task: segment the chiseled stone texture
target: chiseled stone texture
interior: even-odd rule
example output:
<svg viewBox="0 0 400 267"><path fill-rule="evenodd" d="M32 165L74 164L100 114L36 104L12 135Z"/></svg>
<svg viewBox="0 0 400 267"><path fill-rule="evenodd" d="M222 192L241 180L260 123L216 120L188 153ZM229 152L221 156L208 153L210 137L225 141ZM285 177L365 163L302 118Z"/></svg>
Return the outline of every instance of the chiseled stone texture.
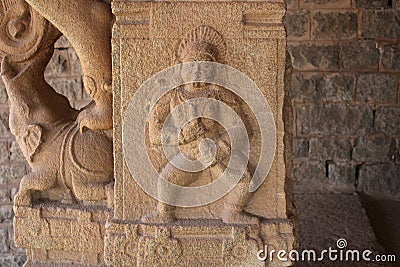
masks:
<svg viewBox="0 0 400 267"><path fill-rule="evenodd" d="M312 15L313 30L312 34L315 39L324 39L328 40L335 39L343 39L348 38L355 37L357 32L358 26L358 17L356 12L339 12L323 11L319 11Z"/></svg>
<svg viewBox="0 0 400 267"><path fill-rule="evenodd" d="M298 1L300 0L286 0L285 3L286 1L286 6L288 10L295 9L299 8L298 7Z"/></svg>
<svg viewBox="0 0 400 267"><path fill-rule="evenodd" d="M355 90L355 78L352 74L342 73L333 73L325 76L325 84L324 89L326 92L326 101L351 101L353 98Z"/></svg>
<svg viewBox="0 0 400 267"><path fill-rule="evenodd" d="M301 139L295 138L297 139L293 139L293 157L297 159L305 157L308 157L309 153L309 141L305 139Z"/></svg>
<svg viewBox="0 0 400 267"><path fill-rule="evenodd" d="M400 165L387 163L385 164L381 164L365 165L361 167L358 181L357 186L357 190L362 193L379 198L391 198L396 200L400 200L400 185L398 181L399 177L400 169Z"/></svg>
<svg viewBox="0 0 400 267"><path fill-rule="evenodd" d="M292 101L300 102L317 101L322 100L324 96L324 80L322 75L318 74L314 75L312 74L310 75L306 73L293 73L291 80L291 87L290 96Z"/></svg>
<svg viewBox="0 0 400 267"><path fill-rule="evenodd" d="M329 180L334 181L335 181L335 185L334 190L341 193L346 192L351 193L355 192L355 182L356 184L355 176L356 170L355 166L349 164L331 163L332 162L328 163L328 176Z"/></svg>
<svg viewBox="0 0 400 267"><path fill-rule="evenodd" d="M357 89L357 94L356 99L359 101L365 101L380 102L396 104L397 84L397 75L393 74L382 74L371 73L367 74L360 74L358 78Z"/></svg>
<svg viewBox="0 0 400 267"><path fill-rule="evenodd" d="M392 4L393 8L396 8L394 9L399 10L400 8L400 1L398 0L392 0Z"/></svg>
<svg viewBox="0 0 400 267"><path fill-rule="evenodd" d="M54 266L62 260L61 262L71 266L82 264L88 266L104 266L103 254L104 246L104 239L106 219L109 215L109 210L99 207L95 208L91 207L85 209L81 206L65 205L46 203L40 205L29 207L16 207L15 212L14 225L16 229L15 243L21 247L27 247L32 249L28 253L30 259L29 263L35 263L32 258L38 261L42 261Z"/></svg>
<svg viewBox="0 0 400 267"><path fill-rule="evenodd" d="M396 39L400 37L400 24L398 23L400 14L399 12L391 10L367 10L363 13L362 22L362 31L361 36L364 38L373 38L392 39Z"/></svg>
<svg viewBox="0 0 400 267"><path fill-rule="evenodd" d="M310 139L310 143L309 147L310 153L310 158L322 161L330 160L335 161L341 161L350 162L351 144L348 139L334 138L330 137L328 138L314 138Z"/></svg>
<svg viewBox="0 0 400 267"><path fill-rule="evenodd" d="M358 8L372 9L379 8L383 8L388 7L388 0L355 0L356 6Z"/></svg>
<svg viewBox="0 0 400 267"><path fill-rule="evenodd" d="M381 62L381 66L383 70L390 71L400 71L400 43L396 42L397 43L392 43L384 45L383 45L382 49Z"/></svg>
<svg viewBox="0 0 400 267"><path fill-rule="evenodd" d="M4 86L0 78L0 104L7 104L8 97Z"/></svg>
<svg viewBox="0 0 400 267"><path fill-rule="evenodd" d="M354 193L356 190L355 185L356 181L355 176L355 166L347 163L335 163L331 161L322 162L313 160L315 161L305 161L295 166L294 173L295 180L294 185L294 190L298 193L317 193L321 192L342 193Z"/></svg>
<svg viewBox="0 0 400 267"><path fill-rule="evenodd" d="M8 253L10 249L8 243L9 242L8 237L8 233L7 229L0 229L0 253Z"/></svg>
<svg viewBox="0 0 400 267"><path fill-rule="evenodd" d="M351 8L351 0L299 0L300 2L300 8L313 9L320 9L339 8Z"/></svg>
<svg viewBox="0 0 400 267"><path fill-rule="evenodd" d="M5 109L1 110L0 111L0 136L9 136L11 135L9 127L9 111Z"/></svg>
<svg viewBox="0 0 400 267"><path fill-rule="evenodd" d="M21 266L25 263L26 259L26 256L24 255L20 255L12 256L14 255L10 255L8 256L0 256L0 266L8 266L12 267Z"/></svg>
<svg viewBox="0 0 400 267"><path fill-rule="evenodd" d="M287 47L292 57L292 61L294 69L299 70L303 69L320 70L337 70L339 67L339 46L334 44L330 45L326 45L304 44L303 43Z"/></svg>
<svg viewBox="0 0 400 267"><path fill-rule="evenodd" d="M1 207L0 208L0 223L11 223L14 214L11 205L5 205Z"/></svg>
<svg viewBox="0 0 400 267"><path fill-rule="evenodd" d="M66 49L58 49L57 51L56 49L51 60L47 68L46 69L45 75L47 76L60 75L58 76L69 75L70 73L70 67L68 55L68 50Z"/></svg>
<svg viewBox="0 0 400 267"><path fill-rule="evenodd" d="M395 156L395 151L392 150L393 142L388 136L383 136L381 137L377 137L373 138L369 137L368 138L362 137L358 139L352 152L352 158L354 161L371 163L372 162L388 162L392 160Z"/></svg>
<svg viewBox="0 0 400 267"><path fill-rule="evenodd" d="M310 21L309 15L310 15L309 11L305 10L297 10L295 11L287 11L287 12L284 19L286 27L288 37L290 37L296 39L303 39L309 37Z"/></svg>
<svg viewBox="0 0 400 267"><path fill-rule="evenodd" d="M298 211L299 223L299 251L313 249L317 251L321 251L331 247L335 250L338 239L342 238L346 239L348 245L347 249L358 249L361 251L368 249L377 253L383 253L382 249L377 245L378 243L366 213L358 196L351 194L334 194L322 193L318 194L295 194L295 203ZM353 262L349 263L341 262L337 265L332 265L326 258L325 261L318 265L314 262L301 262L298 266L340 266L346 267L357 266L361 267L368 266L382 266L382 264L373 264L373 263L366 265L364 261L359 263Z"/></svg>
<svg viewBox="0 0 400 267"><path fill-rule="evenodd" d="M400 107L387 107L385 106L380 108L376 111L375 120L375 124L374 122L375 130L376 132L391 135L399 136L400 134Z"/></svg>
<svg viewBox="0 0 400 267"><path fill-rule="evenodd" d="M378 70L379 61L380 55L377 46L376 42L372 40L362 40L358 41L344 42L340 45L340 55L342 62L342 67L348 71L353 70Z"/></svg>
<svg viewBox="0 0 400 267"><path fill-rule="evenodd" d="M8 142L0 142L0 163L7 162L5 161L9 160L10 151L9 150L9 146Z"/></svg>
<svg viewBox="0 0 400 267"><path fill-rule="evenodd" d="M18 145L16 141L14 141L11 143L10 152L10 159L13 161L24 161L25 159L23 154Z"/></svg>
<svg viewBox="0 0 400 267"><path fill-rule="evenodd" d="M326 180L326 173L325 164L322 163L317 161L308 161L302 163L295 168L294 171L295 183L299 184L302 183L306 184L309 182L308 186L313 186L313 184L317 183L317 182Z"/></svg>
<svg viewBox="0 0 400 267"><path fill-rule="evenodd" d="M296 108L298 133L302 135L346 136L363 136L371 133L373 122L373 113L371 107L363 105L355 105L351 106L346 104L305 104Z"/></svg>

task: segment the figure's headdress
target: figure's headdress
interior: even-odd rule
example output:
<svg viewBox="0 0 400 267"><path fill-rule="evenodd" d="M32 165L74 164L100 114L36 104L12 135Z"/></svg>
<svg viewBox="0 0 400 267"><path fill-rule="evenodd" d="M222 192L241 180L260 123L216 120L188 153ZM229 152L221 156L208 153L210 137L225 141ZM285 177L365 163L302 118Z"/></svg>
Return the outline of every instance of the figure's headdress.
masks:
<svg viewBox="0 0 400 267"><path fill-rule="evenodd" d="M177 61L182 62L183 59L188 53L193 52L209 55L212 58L217 62L223 63L226 53L226 44L222 35L216 30L210 26L205 25L201 25L189 31L181 41L180 41L176 50L176 57Z"/></svg>

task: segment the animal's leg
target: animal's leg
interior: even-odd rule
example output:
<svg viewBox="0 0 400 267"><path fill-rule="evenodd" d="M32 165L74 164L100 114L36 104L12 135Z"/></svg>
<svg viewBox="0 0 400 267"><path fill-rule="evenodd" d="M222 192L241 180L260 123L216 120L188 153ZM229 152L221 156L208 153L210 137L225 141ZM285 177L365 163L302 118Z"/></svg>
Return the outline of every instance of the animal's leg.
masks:
<svg viewBox="0 0 400 267"><path fill-rule="evenodd" d="M23 177L20 183L19 190L14 199L14 203L17 205L30 205L32 201L31 200L31 191L34 190L41 191L45 191L51 189L56 183L57 179L57 175L51 172L41 171L37 171L28 174Z"/></svg>

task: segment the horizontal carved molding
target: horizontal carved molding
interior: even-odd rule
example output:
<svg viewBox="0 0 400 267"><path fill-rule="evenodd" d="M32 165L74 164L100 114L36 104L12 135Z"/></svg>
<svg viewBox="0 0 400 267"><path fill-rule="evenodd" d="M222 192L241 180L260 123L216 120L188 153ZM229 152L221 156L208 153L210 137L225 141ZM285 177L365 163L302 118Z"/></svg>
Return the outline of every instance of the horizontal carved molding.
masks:
<svg viewBox="0 0 400 267"><path fill-rule="evenodd" d="M221 10L226 9L227 12L231 12L232 25L237 24L234 31L229 31L228 39L246 38L271 39L286 39L286 34L283 23L283 17L285 13L284 5L281 1L259 2L256 1L248 2L210 1L208 3L216 10ZM158 29L160 16L166 16L158 12L163 5L171 5L163 8L169 8L189 10L198 7L199 1L192 1L158 2L136 2L135 6L126 1L113 1L112 6L113 13L116 17L116 22L114 26L113 33L113 38L151 38L164 39L179 38L182 34L182 27L175 26L177 31L168 33ZM166 23L170 23L175 19L172 14L167 17ZM201 21L201 17L197 20Z"/></svg>

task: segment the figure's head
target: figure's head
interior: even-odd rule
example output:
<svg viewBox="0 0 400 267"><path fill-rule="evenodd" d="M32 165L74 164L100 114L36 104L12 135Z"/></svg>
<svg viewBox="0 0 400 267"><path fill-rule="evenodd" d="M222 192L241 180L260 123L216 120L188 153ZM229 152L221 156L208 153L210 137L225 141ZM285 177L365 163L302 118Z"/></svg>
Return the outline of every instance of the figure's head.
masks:
<svg viewBox="0 0 400 267"><path fill-rule="evenodd" d="M201 62L216 62L223 63L226 50L226 45L222 36L222 35L213 28L209 26L201 25L189 31L179 44L176 54L177 63L189 63L182 68L181 75L184 82L188 84L185 87L191 91L200 91L205 89L207 84L203 82L187 83L189 82L195 80L211 80L215 74L215 70L212 66L205 64L201 64Z"/></svg>

